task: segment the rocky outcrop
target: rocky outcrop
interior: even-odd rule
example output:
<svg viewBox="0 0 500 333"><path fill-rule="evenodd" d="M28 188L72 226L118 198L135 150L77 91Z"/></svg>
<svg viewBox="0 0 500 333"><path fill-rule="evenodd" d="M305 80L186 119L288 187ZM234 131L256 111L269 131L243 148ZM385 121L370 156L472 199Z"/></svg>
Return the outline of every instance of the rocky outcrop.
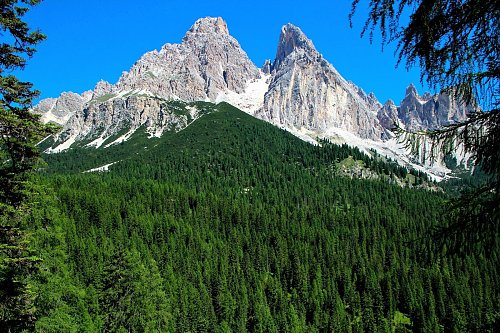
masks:
<svg viewBox="0 0 500 333"><path fill-rule="evenodd" d="M272 65L270 60L268 59L266 59L262 67L261 68L262 73L265 75L267 75L271 73L271 69Z"/></svg>
<svg viewBox="0 0 500 333"><path fill-rule="evenodd" d="M372 112L377 113L380 108L382 108L382 105L378 100L373 92L366 94L362 88L356 86L353 82L349 81L349 83L353 90L357 90L358 95L366 104Z"/></svg>
<svg viewBox="0 0 500 333"><path fill-rule="evenodd" d="M150 129L161 128L176 128L179 119L166 117L160 101L181 100L186 102L210 100L218 103L230 95L234 100L234 95L243 94L249 85L261 78L261 72L251 61L235 39L230 35L226 24L222 18L207 17L197 20L185 35L181 44L165 44L159 51L155 50L144 55L136 62L128 72L124 72L115 85L102 80L97 83L93 91L86 92L81 95L70 93L76 101L69 104L67 96L41 101L34 111L46 115L48 119L56 119L58 123L65 125L59 141L71 138L75 140L87 140L91 137L103 137L116 134L121 128L137 128L143 125ZM46 113L50 110L60 110L64 117L58 114Z"/></svg>
<svg viewBox="0 0 500 333"><path fill-rule="evenodd" d="M41 115L41 120L46 123L51 122L61 125L63 125L77 112L81 111L84 105L90 100L90 96L86 93L82 94L82 95L71 92L64 92L57 98L44 99L33 108L33 112Z"/></svg>
<svg viewBox="0 0 500 333"><path fill-rule="evenodd" d="M334 129L339 129L350 132L360 137L375 140L381 140L384 130L380 125L376 116L376 105L380 105L373 95L368 96L358 93L359 89L342 78L338 72L329 64L315 48L312 42L304 35L300 29L291 24L286 24L282 29L276 57L272 67L269 89L265 95L263 107L257 112L257 116L280 126L299 129L304 128L323 135Z"/></svg>
<svg viewBox="0 0 500 333"><path fill-rule="evenodd" d="M122 91L127 90L147 91L156 96L167 99L178 99L186 101L208 100L215 101L219 94L229 90L241 94L249 81L260 78L260 72L241 48L239 44L229 33L226 23L220 18L212 18L208 17L196 21L186 34L181 44L165 44L160 51L153 51L145 54L128 72L124 72L116 85L117 89Z"/></svg>
<svg viewBox="0 0 500 333"><path fill-rule="evenodd" d="M92 98L95 98L103 96L108 94L112 94L116 89L113 85L108 82L104 80L100 80L96 85L93 91L92 92Z"/></svg>
<svg viewBox="0 0 500 333"><path fill-rule="evenodd" d="M395 122L397 122L398 118L398 109L397 107L392 100L388 100L379 110L377 114L377 117L382 127L390 131L396 125Z"/></svg>
<svg viewBox="0 0 500 333"><path fill-rule="evenodd" d="M396 120L410 130L430 129L463 120L470 109L444 93L434 96L427 93L420 97L414 85L409 86L400 107L390 100L382 106L372 92L368 94L351 82L346 81L322 56L298 27L288 24L282 28L274 62L266 61L260 71L251 61L235 39L230 36L226 23L220 18L204 18L196 21L186 34L180 44L165 44L161 49L146 53L114 84L101 80L94 88L81 94L63 93L59 98L42 100L33 111L42 115L42 121L51 121L64 125L52 151L67 149L74 143L96 147L127 139L137 128L144 128L152 135L158 136L167 130L181 130L201 114L192 102L209 100L215 102L226 101L260 118L289 130L305 140L313 141L318 137L326 137L335 142L346 142L368 151L374 149L399 161L408 161L407 151L397 147L391 130Z"/></svg>
<svg viewBox="0 0 500 333"><path fill-rule="evenodd" d="M197 118L198 113L198 109L194 107L189 107L186 103L181 103L173 107L166 101L158 98L147 96L130 95L130 96L119 98L112 98L106 101L99 103L89 103L84 107L83 112L78 113L69 120L63 131L59 136L62 141L66 141L70 138L75 141L86 141L89 146L99 146L108 138L118 133L124 129L132 132L141 126L143 126L151 133L157 136L166 130L172 130L177 131L185 127L191 121Z"/></svg>
<svg viewBox="0 0 500 333"><path fill-rule="evenodd" d="M419 97L416 87L412 84L407 87L405 97L401 102L398 113L398 117L401 123L409 130L420 130L435 129L453 123L462 121L466 119L466 115L474 110L472 106L459 101L448 93L444 92L434 96L427 93Z"/></svg>

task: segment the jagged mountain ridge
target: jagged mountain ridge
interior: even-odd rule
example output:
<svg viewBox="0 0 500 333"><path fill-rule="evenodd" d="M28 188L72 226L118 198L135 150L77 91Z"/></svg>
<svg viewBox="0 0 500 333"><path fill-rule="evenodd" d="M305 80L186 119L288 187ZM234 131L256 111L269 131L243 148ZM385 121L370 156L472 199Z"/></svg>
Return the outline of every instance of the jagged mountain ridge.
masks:
<svg viewBox="0 0 500 333"><path fill-rule="evenodd" d="M433 96L428 93L426 93L420 97L414 85L407 86L405 98L401 102L398 112L397 118L404 124L407 129L416 130L435 129L452 123L461 121L465 119L467 114L475 110L472 106L459 103L447 93L443 92L437 95Z"/></svg>
<svg viewBox="0 0 500 333"><path fill-rule="evenodd" d="M204 18L197 20L185 36L181 44L166 44L158 51L148 52L136 62L128 72L124 72L115 85L103 81L99 82L93 90L82 94L66 93L55 99L41 101L34 109L43 115L42 119L55 121L65 126L59 138L59 150L69 148L73 142L94 139L87 145L97 147L108 138L127 126L131 131L145 125L151 134L160 135L169 126L167 122L186 123L182 119L163 118L162 107L166 101L174 99L189 101L205 100L214 102L227 101L258 117L289 130L305 139L312 141L317 137L325 137L369 149L373 148L406 164L410 163L408 156L391 141L393 120L397 120L409 128L431 128L463 119L467 110L444 94L433 96L426 94L420 97L412 85L398 108L390 100L382 106L373 93L367 94L353 83L345 80L322 56L301 30L289 23L282 28L274 62L267 61L260 71L251 61L235 39L229 33L226 23L220 18Z"/></svg>
<svg viewBox="0 0 500 333"><path fill-rule="evenodd" d="M260 72L248 57L239 44L229 33L226 23L220 18L208 18L197 20L184 37L181 44L165 44L160 51L147 52L128 72L124 72L116 85L116 90L145 90L158 97L166 99L175 98L186 101L209 100L215 100L221 92L228 90L238 93L244 92L248 81L260 78Z"/></svg>
<svg viewBox="0 0 500 333"><path fill-rule="evenodd" d="M44 100L34 107L34 112L42 114L42 120L57 122L65 127L57 140L62 144L52 149L52 153L70 147L74 142L95 139L87 145L97 147L109 137L115 134L125 127L129 127L131 131L145 125L152 134L161 135L163 130L172 128L168 122L187 123L182 119L165 118L163 110L167 100L180 100L188 102L224 100L225 95L230 94L236 95L244 93L249 83L263 82L260 70L253 64L236 40L229 33L226 23L220 18L204 18L196 21L186 34L181 44L165 44L159 51L155 50L147 53L140 58L128 72L123 72L117 83L113 85L105 81L100 81L93 90L80 95L73 93L64 93L58 99ZM241 102L250 109L255 107L253 99L247 99Z"/></svg>
<svg viewBox="0 0 500 333"><path fill-rule="evenodd" d="M383 138L384 130L379 123L373 106L379 104L374 95L370 95L374 101L370 101L366 95L359 93L360 89L353 84L348 83L322 56L315 48L312 42L305 36L301 30L291 24L287 24L282 29L276 57L272 67L269 89L265 95L263 107L257 112L257 116L280 126L302 128L322 134L327 134L331 128L340 128L365 139L379 140Z"/></svg>

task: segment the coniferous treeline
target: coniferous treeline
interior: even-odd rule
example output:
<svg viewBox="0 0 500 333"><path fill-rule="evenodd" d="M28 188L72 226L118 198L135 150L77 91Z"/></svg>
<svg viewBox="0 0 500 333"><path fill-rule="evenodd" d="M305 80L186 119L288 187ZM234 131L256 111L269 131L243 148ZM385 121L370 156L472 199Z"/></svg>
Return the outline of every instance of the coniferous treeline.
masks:
<svg viewBox="0 0 500 333"><path fill-rule="evenodd" d="M38 328L46 333L67 326L67 331L144 332L437 332L493 332L499 323L498 250L494 249L490 256L441 257L425 234L431 228L442 221L442 204L448 197L444 194L399 187L384 181L350 179L336 175L336 162L350 156L363 160L352 148L325 144L321 147L307 144L282 131L254 119L228 106L222 106L219 111L203 117L179 133L163 138L135 156L115 164L109 173L89 174L74 173L76 164L69 159L63 164L49 158L49 171L42 180L54 192L40 208L39 219L48 225L37 234L38 246L48 249L44 262L46 266L45 295L39 299L41 312ZM382 162L366 159L365 164L390 168Z"/></svg>

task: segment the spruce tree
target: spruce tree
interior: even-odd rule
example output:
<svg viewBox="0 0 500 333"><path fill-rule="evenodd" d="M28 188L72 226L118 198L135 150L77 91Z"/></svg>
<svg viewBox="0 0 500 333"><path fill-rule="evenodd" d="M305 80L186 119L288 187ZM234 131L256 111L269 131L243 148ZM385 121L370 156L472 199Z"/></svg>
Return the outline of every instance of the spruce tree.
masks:
<svg viewBox="0 0 500 333"><path fill-rule="evenodd" d="M452 0L438 1L416 0L372 0L369 4L369 13L361 35L368 33L371 41L375 30L380 29L383 45L397 43L398 64L405 60L407 69L419 64L421 71L421 80L427 82L432 88L445 90L459 101L474 106L476 111L469 114L466 120L439 129L415 133L396 128L402 142L416 155L421 151L422 145L430 145L431 159L455 152L460 148L471 155L474 164L487 174L488 180L485 184L464 194L450 205L448 223L431 232L432 237L440 247L450 253L462 253L477 250L491 255L491 249L497 246L500 232L500 117L500 83L500 7L497 0ZM349 18L352 26L352 18L361 0L354 0Z"/></svg>
<svg viewBox="0 0 500 333"><path fill-rule="evenodd" d="M32 285L28 284L28 277L35 272L39 259L31 249L29 236L21 223L30 210L27 198L31 195L29 180L31 174L39 161L39 153L35 145L41 138L51 132L52 128L41 124L38 117L29 111L33 99L38 93L30 82L21 82L12 72L24 69L27 59L35 53L34 46L46 38L39 31L31 31L27 23L23 21L23 17L31 7L41 2L37 0L5 0L0 3L0 30L4 40L0 44L0 327L10 333L32 328L36 319L34 302L36 295Z"/></svg>

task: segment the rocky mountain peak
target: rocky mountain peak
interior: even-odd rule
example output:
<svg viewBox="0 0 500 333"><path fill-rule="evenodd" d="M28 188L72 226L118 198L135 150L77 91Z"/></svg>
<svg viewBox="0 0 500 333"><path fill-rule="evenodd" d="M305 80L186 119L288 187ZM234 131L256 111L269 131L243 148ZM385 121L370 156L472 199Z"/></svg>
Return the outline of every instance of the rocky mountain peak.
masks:
<svg viewBox="0 0 500 333"><path fill-rule="evenodd" d="M288 23L282 27L277 50L275 61L273 65L273 69L277 67L282 63L285 58L293 52L299 50L305 53L308 53L312 56L318 53L315 48L313 44L299 28L290 23Z"/></svg>
<svg viewBox="0 0 500 333"><path fill-rule="evenodd" d="M108 94L112 93L113 87L113 85L108 82L104 80L100 80L96 85L93 91L94 97L99 97Z"/></svg>
<svg viewBox="0 0 500 333"><path fill-rule="evenodd" d="M268 59L266 59L262 67L261 66L261 71L266 75L271 73L271 69L272 65L270 60Z"/></svg>
<svg viewBox="0 0 500 333"><path fill-rule="evenodd" d="M379 110L377 114L377 117L380 123L383 128L390 131L394 126L398 119L398 109L393 100L389 99L384 104Z"/></svg>
<svg viewBox="0 0 500 333"><path fill-rule="evenodd" d="M422 100L427 101L431 100L433 97L429 92L425 92L421 97Z"/></svg>
<svg viewBox="0 0 500 333"><path fill-rule="evenodd" d="M373 92L368 93L367 95L362 88L356 86L353 82L349 81L349 85L356 91L357 91L359 97L369 106L371 111L372 110L375 114L382 106L382 105L378 100Z"/></svg>
<svg viewBox="0 0 500 333"><path fill-rule="evenodd" d="M204 17L206 18L201 18L196 21L187 33L209 33L222 34L229 35L228 27L225 21L220 17Z"/></svg>
<svg viewBox="0 0 500 333"><path fill-rule="evenodd" d="M85 92L81 95L73 92L64 92L57 98L50 98L42 100L32 109L33 112L42 116L41 121L45 123L50 122L56 123L60 125L64 125L72 115L82 109L85 104L92 98L92 92Z"/></svg>
<svg viewBox="0 0 500 333"><path fill-rule="evenodd" d="M395 106L395 104L393 100L391 99L387 100L384 104L384 106L390 107Z"/></svg>
<svg viewBox="0 0 500 333"><path fill-rule="evenodd" d="M226 23L222 18L205 17L197 20L186 33L181 44L165 44L159 51L152 51L145 54L138 60L130 70L122 75L117 85L117 91L140 91L166 99L179 99L185 101L216 100L228 92L240 93L244 92L248 82L260 78L260 71L250 60L237 41L229 34Z"/></svg>
<svg viewBox="0 0 500 333"><path fill-rule="evenodd" d="M381 106L374 95L367 95L355 85L347 82L321 55L315 48L313 44L300 29L291 24L282 27L275 60L272 67L268 90L265 95L263 106L255 113L258 117L283 127L305 132L309 131L326 136L336 136L340 132L349 132L359 137L380 141L383 137L383 129L378 123L376 113Z"/></svg>
<svg viewBox="0 0 500 333"><path fill-rule="evenodd" d="M410 83L410 84L406 89L406 96L410 96L408 95L414 96L418 96L418 93L416 87L412 84L414 83Z"/></svg>
<svg viewBox="0 0 500 333"><path fill-rule="evenodd" d="M406 90L406 96L401 102L398 113L398 117L408 130L421 130L434 129L454 123L462 121L466 119L466 115L474 110L471 105L467 105L453 96L446 92L442 92L434 96L427 92L420 97L414 85L410 84Z"/></svg>

